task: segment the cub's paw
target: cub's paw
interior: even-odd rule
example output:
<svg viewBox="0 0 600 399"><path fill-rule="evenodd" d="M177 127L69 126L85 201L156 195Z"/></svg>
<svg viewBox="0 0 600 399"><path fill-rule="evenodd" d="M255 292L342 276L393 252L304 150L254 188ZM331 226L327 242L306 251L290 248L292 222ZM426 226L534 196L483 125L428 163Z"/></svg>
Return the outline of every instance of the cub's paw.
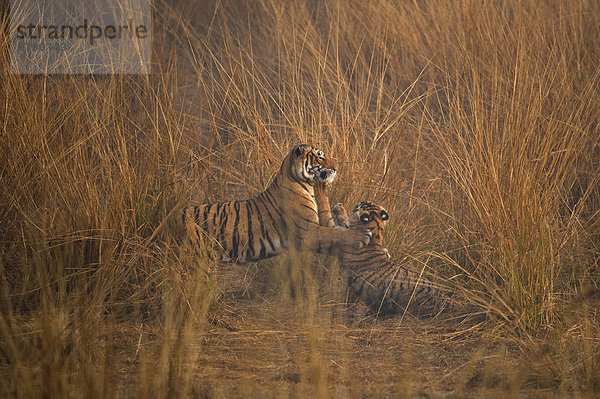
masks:
<svg viewBox="0 0 600 399"><path fill-rule="evenodd" d="M339 226L348 228L349 226L349 218L348 213L344 206L340 203L337 203L332 210L332 211L335 216L335 220L337 225Z"/></svg>

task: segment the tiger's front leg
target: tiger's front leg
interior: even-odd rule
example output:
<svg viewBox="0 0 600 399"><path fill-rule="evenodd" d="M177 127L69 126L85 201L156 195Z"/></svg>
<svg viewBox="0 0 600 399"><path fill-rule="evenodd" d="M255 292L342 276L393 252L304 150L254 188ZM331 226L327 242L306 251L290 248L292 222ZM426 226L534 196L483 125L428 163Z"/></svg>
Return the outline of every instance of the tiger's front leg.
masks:
<svg viewBox="0 0 600 399"><path fill-rule="evenodd" d="M325 182L317 182L314 187L314 196L318 211L319 225L327 227L335 227L336 225L331 211L329 199L326 192L327 187Z"/></svg>
<svg viewBox="0 0 600 399"><path fill-rule="evenodd" d="M303 250L325 254L333 255L337 253L339 248L347 246L359 249L368 245L371 239L372 234L370 230L360 227L343 228L339 227L328 227L320 226L315 224L313 227L303 231L299 238L300 246Z"/></svg>
<svg viewBox="0 0 600 399"><path fill-rule="evenodd" d="M315 201L317 205L319 220L321 226L336 227L334 226L348 228L350 227L348 213L343 204L339 203L336 204L333 209L333 216L330 206L329 199L326 193L326 187L325 183L321 182L315 185L314 190Z"/></svg>
<svg viewBox="0 0 600 399"><path fill-rule="evenodd" d="M371 232L365 229L357 228L350 229L347 213L341 204L335 205L343 210L345 218L341 224L339 217L337 224L332 214L328 197L326 193L327 186L322 182L318 182L314 188L314 193L315 201L317 205L319 222L320 226L329 227L326 229L317 229L317 252L331 254L342 245L347 245L359 248L368 245L371 237ZM358 240L359 245L355 245Z"/></svg>

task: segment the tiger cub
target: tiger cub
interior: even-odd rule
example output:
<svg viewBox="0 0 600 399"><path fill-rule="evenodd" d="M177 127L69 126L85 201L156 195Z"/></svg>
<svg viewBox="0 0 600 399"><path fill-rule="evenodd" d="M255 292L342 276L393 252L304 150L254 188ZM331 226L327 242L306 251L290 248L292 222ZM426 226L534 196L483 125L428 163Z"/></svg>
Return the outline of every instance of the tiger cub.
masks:
<svg viewBox="0 0 600 399"><path fill-rule="evenodd" d="M250 199L199 205L189 205L182 210L181 220L186 234L194 248L203 247L207 237L214 242L223 259L242 263L264 259L281 253L292 246L297 250L321 253L329 253L338 245L360 248L369 243L371 233L364 226L348 229L343 229L336 227L320 226L317 206L314 195L314 184L330 184L336 176L336 170L333 161L320 150L305 144L297 146L286 156L278 173L268 188L257 196Z"/></svg>
<svg viewBox="0 0 600 399"><path fill-rule="evenodd" d="M423 315L436 313L442 304L441 292L432 281L421 275L394 263L390 259L387 249L383 248L383 233L389 217L385 209L370 202L362 202L357 204L350 217L341 203L334 206L333 213L336 219L332 217L327 197L324 192L324 186L319 185L315 192L319 209L323 210L320 220L322 224L336 224L343 227L352 228L363 226L371 230L372 236L369 245L359 248L343 247L339 254L340 264L347 273L350 290L367 304L375 314L381 314L402 313L406 311Z"/></svg>

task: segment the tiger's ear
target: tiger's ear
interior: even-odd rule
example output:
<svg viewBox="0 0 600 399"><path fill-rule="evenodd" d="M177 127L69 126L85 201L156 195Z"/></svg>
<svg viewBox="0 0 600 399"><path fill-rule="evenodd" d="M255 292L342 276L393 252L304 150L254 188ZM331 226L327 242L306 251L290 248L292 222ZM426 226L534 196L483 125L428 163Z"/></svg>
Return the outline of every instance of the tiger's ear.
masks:
<svg viewBox="0 0 600 399"><path fill-rule="evenodd" d="M309 145L305 144L300 144L294 148L293 152L296 157L299 157L305 153L310 147Z"/></svg>

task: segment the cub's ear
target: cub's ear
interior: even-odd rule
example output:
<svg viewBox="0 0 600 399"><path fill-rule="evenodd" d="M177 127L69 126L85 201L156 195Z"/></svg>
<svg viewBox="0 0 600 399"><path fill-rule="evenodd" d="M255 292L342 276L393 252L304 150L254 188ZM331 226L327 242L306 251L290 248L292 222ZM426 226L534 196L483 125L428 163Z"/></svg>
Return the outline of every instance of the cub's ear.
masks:
<svg viewBox="0 0 600 399"><path fill-rule="evenodd" d="M299 157L300 156L302 155L302 151L300 147L296 147L294 151L295 156Z"/></svg>
<svg viewBox="0 0 600 399"><path fill-rule="evenodd" d="M381 220L386 221L389 219L389 214L384 210L383 209L380 213Z"/></svg>
<svg viewBox="0 0 600 399"><path fill-rule="evenodd" d="M363 201L358 203L354 206L353 212L359 211L362 206L366 204L367 203Z"/></svg>

